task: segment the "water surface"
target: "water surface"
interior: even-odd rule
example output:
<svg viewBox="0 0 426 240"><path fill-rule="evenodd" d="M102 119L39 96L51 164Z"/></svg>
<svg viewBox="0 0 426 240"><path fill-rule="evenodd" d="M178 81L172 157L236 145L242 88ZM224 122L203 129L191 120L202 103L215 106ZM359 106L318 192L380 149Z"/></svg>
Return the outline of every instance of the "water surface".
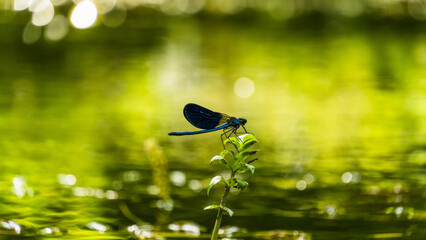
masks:
<svg viewBox="0 0 426 240"><path fill-rule="evenodd" d="M269 19L255 19L247 25L247 19L203 17L195 18L162 17L148 23L132 15L120 28L99 27L88 30L71 30L67 38L57 43L40 42L28 46L18 41L23 25L18 21L1 25L0 92L0 234L9 239L21 235L38 237L119 239L146 234L174 239L196 236L208 240L216 213L202 211L203 207L219 202L222 188L214 189L210 197L204 193L212 176L224 173L223 169L209 166L209 160L222 149L218 133L186 137L169 137L168 132L195 129L183 117L182 110L185 103L194 102L214 110L249 119L246 128L257 136L261 151L254 176L244 175L250 185L245 193L232 192L228 204L236 213L232 218L225 217L222 224L239 239L424 239L426 235L425 175L426 153L426 44L423 25L353 19L312 21L309 17L280 22ZM244 77L254 82L255 92L248 98L239 98L234 87L235 82ZM176 233L185 223L189 233Z"/></svg>

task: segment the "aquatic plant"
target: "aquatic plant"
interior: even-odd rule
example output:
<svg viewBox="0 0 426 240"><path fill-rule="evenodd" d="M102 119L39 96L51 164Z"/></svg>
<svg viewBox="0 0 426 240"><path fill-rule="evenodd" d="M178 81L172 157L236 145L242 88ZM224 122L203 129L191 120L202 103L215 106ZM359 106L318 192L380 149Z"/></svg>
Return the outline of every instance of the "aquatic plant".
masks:
<svg viewBox="0 0 426 240"><path fill-rule="evenodd" d="M210 205L204 208L204 210L213 210L217 209L218 211L212 235L211 240L216 240L224 212L230 216L234 214L233 210L226 206L227 198L231 188L236 188L243 191L247 189L248 185L248 182L239 178L237 174L248 172L254 174L255 168L252 163L257 160L256 154L259 150L250 149L252 145L258 142L254 135L250 134L245 134L238 137L233 137L225 139L222 143L226 146L231 145L233 150L228 150L226 149L220 152L220 154L213 157L210 162L211 165L216 164L221 164L230 170L230 177L227 179L219 175L212 178L207 189L207 194L208 196L212 187L222 182L225 186L224 192L219 205Z"/></svg>

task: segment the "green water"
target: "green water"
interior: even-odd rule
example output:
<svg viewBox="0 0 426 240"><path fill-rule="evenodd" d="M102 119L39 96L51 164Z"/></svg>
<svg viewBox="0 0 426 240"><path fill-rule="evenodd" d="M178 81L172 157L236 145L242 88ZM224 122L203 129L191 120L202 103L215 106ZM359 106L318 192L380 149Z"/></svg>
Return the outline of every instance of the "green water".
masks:
<svg viewBox="0 0 426 240"><path fill-rule="evenodd" d="M359 19L312 19L308 17L280 23L270 19L205 17L193 18L155 16L148 20L130 16L124 25L118 28L99 27L87 30L71 30L67 38L57 43L39 42L29 46L20 42L25 21L20 19L0 26L0 201L0 236L9 239L57 237L67 239L123 239L141 236L141 232L157 238L182 239L193 237L208 239L216 213L202 211L205 206L217 203L223 191L219 186L208 198L205 193L210 178L223 172L221 168L209 166L209 160L223 148L216 133L184 137L169 137L167 132L195 130L181 114L184 104L194 102L220 112L249 119L245 127L259 139L257 148L261 149L254 176L246 175L249 186L247 192L231 193L228 204L236 213L232 218L225 217L222 224L235 229L235 239L426 239L426 37L424 24ZM234 87L236 80L243 77L252 79L256 91L248 98L237 97ZM189 233L172 231L186 221ZM134 225L145 226L143 232Z"/></svg>

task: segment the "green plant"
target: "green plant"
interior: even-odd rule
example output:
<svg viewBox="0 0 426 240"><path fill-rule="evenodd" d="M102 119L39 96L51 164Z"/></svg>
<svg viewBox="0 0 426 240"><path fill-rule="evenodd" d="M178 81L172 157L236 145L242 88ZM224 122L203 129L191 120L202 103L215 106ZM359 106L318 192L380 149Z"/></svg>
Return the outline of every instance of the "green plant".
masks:
<svg viewBox="0 0 426 240"><path fill-rule="evenodd" d="M226 202L229 192L232 187L244 191L248 186L248 182L238 178L237 173L242 173L249 172L254 173L255 167L251 164L258 159L254 157L259 150L253 150L249 147L258 142L254 135L250 134L246 134L238 137L239 138L233 137L225 139L223 142L225 146L231 144L234 150L223 150L220 154L215 156L211 159L210 164L222 164L230 170L230 179L225 179L219 175L212 178L207 189L207 195L209 195L211 188L217 184L222 183L225 185L224 192L219 205L211 205L204 208L204 210L208 210L217 209L218 211L211 239L216 240L217 238L223 214L226 213L230 216L232 216L233 212L230 208L226 206Z"/></svg>

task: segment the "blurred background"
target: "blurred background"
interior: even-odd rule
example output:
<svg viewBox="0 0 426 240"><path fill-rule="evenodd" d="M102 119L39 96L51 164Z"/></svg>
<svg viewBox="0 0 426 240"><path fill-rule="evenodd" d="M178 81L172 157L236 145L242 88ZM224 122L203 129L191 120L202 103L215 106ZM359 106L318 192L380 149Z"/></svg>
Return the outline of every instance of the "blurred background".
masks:
<svg viewBox="0 0 426 240"><path fill-rule="evenodd" d="M182 115L184 104L193 102L213 110L248 119L246 128L258 138L257 148L261 150L254 175L242 175L250 184L246 192L231 192L227 205L236 212L232 218L224 217L222 233L227 239L426 239L426 1L420 0L162 0L1 0L0 9L0 238L11 239L51 237L69 239L208 239L214 223L215 212L203 212L203 207L219 202L223 189L217 186L207 198L206 187L213 176L224 173L222 168L209 165L210 159L221 151L220 132L182 137L168 137L167 132L196 130Z"/></svg>

